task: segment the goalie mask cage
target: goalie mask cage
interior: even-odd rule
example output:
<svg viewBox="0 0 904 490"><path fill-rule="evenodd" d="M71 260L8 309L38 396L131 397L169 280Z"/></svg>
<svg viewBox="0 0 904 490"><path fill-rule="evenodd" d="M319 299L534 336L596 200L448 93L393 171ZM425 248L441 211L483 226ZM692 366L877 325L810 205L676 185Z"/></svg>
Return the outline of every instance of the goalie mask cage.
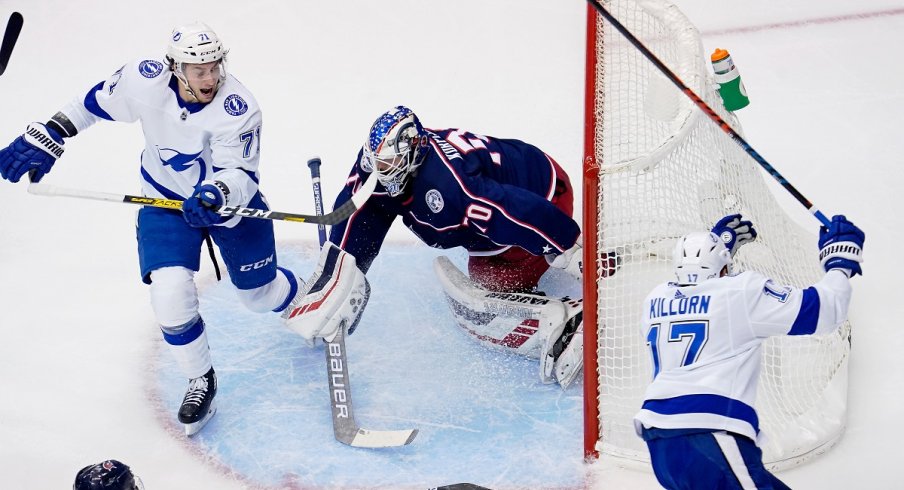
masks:
<svg viewBox="0 0 904 490"><path fill-rule="evenodd" d="M589 6L587 25L587 49L584 180L585 347L585 457L612 456L642 463L650 461L645 443L635 434L632 419L639 409L652 372L649 352L641 335L641 302L654 285L672 278L671 253L676 239L689 231L709 229L723 215L739 212L753 221L759 233L756 241L741 248L734 258L734 271L755 269L781 283L803 287L818 281L824 273L817 258L816 237L792 221L767 187L766 175L753 159L670 82L641 53ZM756 407L766 439L762 446L766 467L775 470L791 467L827 450L838 440L845 426L850 325L846 323L835 333L824 336L774 337L764 342ZM678 8L662 0L610 0L602 5L741 134L737 117L723 109L698 32ZM622 260L618 273L604 278L601 255L615 250Z"/></svg>

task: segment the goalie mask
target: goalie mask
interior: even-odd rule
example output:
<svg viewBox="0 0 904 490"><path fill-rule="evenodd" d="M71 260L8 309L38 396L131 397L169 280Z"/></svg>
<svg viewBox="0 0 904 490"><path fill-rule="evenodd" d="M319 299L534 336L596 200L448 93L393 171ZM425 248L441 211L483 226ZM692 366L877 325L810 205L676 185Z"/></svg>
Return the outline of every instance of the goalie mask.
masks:
<svg viewBox="0 0 904 490"><path fill-rule="evenodd" d="M207 25L201 22L195 22L189 24L178 26L174 29L167 47L166 59L169 63L175 75L193 96L198 98L189 82L189 65L205 65L209 63L217 62L208 69L217 80L214 92L226 79L226 55L228 51L223 45L216 33Z"/></svg>
<svg viewBox="0 0 904 490"><path fill-rule="evenodd" d="M100 463L82 468L77 474L73 486L73 490L144 490L144 486L141 480L131 472L130 467L116 460L107 460Z"/></svg>
<svg viewBox="0 0 904 490"><path fill-rule="evenodd" d="M731 265L731 256L729 251L718 236L710 232L692 232L679 239L673 253L673 262L678 284L687 285L697 284L709 279L720 277L722 271Z"/></svg>
<svg viewBox="0 0 904 490"><path fill-rule="evenodd" d="M408 107L398 106L379 117L373 124L363 150L362 168L369 172L376 172L378 180L393 198L403 193L410 176L421 163L422 152L427 143L426 133L416 115Z"/></svg>

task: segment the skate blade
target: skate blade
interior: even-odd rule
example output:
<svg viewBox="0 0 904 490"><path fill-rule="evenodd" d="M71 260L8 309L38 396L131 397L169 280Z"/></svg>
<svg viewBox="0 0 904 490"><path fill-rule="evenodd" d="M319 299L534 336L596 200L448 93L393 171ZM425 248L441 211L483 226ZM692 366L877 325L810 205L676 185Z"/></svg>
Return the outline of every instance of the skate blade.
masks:
<svg viewBox="0 0 904 490"><path fill-rule="evenodd" d="M196 422L188 424L184 424L185 435L189 437L195 434L201 430L215 414L217 409L216 403L217 403L215 398L209 406L207 414L200 420Z"/></svg>

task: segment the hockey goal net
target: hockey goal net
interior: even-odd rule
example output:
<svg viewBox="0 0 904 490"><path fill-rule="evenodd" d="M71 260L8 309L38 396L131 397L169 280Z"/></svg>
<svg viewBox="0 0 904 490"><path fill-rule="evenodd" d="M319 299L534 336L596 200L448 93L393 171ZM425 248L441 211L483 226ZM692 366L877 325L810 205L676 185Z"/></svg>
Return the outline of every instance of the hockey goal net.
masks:
<svg viewBox="0 0 904 490"><path fill-rule="evenodd" d="M784 284L806 286L821 279L823 272L817 259L816 236L791 220L767 185L768 174L592 8L588 9L584 182L585 286L585 456L607 455L642 462L650 460L645 444L634 432L632 418L639 409L652 372L650 357L640 332L641 302L653 286L672 277L671 252L676 239L687 232L709 228L722 216L739 211L754 222L760 237L740 250L735 257L735 270L755 269ZM845 422L850 325L846 325L830 336L776 337L764 342L763 365L756 405L767 440L762 447L767 468L778 469L796 465L834 445L843 431ZM678 8L662 0L609 0L602 5L741 134L738 118L723 109L698 32ZM603 277L604 263L596 258L611 250L618 253L623 263L612 277Z"/></svg>

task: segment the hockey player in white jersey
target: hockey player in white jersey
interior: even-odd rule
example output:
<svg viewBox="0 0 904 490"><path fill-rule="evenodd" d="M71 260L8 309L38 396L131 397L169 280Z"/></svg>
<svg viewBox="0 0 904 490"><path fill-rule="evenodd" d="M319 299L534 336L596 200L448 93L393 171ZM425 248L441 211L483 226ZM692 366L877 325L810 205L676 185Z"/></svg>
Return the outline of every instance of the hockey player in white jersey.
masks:
<svg viewBox="0 0 904 490"><path fill-rule="evenodd" d="M757 442L761 435L754 404L761 365L761 345L769 336L826 334L835 330L846 318L851 295L850 277L861 273L864 233L843 216L834 216L829 227L821 227L819 237L820 259L827 272L822 280L805 289L777 284L756 271L730 274L731 257L740 245L757 238L751 223L734 214L719 221L711 232L693 232L680 239L673 254L677 280L656 286L643 302L643 334L652 358L653 380L646 391L644 404L634 420L636 431L647 443L658 483L669 489L782 489L789 488L765 469Z"/></svg>
<svg viewBox="0 0 904 490"><path fill-rule="evenodd" d="M209 351L205 324L199 313L194 274L199 270L201 244L207 235L216 242L241 302L253 312L281 312L290 327L308 338L331 335L342 325L353 325L361 311L347 310L349 300L366 301L366 280L354 264L354 258L331 245L324 246L317 274L307 283L285 268L277 266L272 221L219 215L215 210L223 205L270 209L258 186L261 112L253 95L225 69L227 50L215 32L204 23L192 23L174 28L164 58L144 58L125 64L110 76L70 102L45 124L31 123L23 135L0 152L0 176L15 183L28 173L32 181L41 180L64 151L64 138L71 138L99 121L141 122L146 143L140 159L140 178L144 196L185 201L181 211L146 207L138 212L137 237L141 279L150 286L151 303L165 340L185 376L191 381L177 416L189 435L198 431L215 412L216 377ZM334 278L331 274L336 263L352 263ZM303 308L306 303L317 303L317 308Z"/></svg>

